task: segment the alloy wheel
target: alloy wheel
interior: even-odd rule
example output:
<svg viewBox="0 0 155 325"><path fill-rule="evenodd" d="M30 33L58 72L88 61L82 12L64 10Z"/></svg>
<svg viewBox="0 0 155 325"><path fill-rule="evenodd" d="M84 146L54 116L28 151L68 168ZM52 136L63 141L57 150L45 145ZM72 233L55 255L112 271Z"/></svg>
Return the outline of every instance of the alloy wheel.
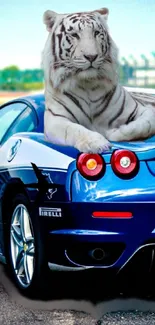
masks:
<svg viewBox="0 0 155 325"><path fill-rule="evenodd" d="M29 213L26 207L22 204L18 204L15 209L13 213L11 221L10 240L11 248L11 257L14 270L18 281L23 288L29 287L31 283L34 271L35 259L35 251L34 234L32 225Z"/></svg>

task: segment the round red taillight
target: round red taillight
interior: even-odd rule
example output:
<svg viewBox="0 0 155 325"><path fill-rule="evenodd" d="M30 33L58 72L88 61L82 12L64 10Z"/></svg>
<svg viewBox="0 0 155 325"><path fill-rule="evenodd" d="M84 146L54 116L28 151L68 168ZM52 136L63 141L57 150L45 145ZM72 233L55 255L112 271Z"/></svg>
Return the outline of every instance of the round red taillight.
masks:
<svg viewBox="0 0 155 325"><path fill-rule="evenodd" d="M111 165L115 173L120 176L134 176L136 173L138 169L138 161L137 157L132 151L126 150L117 150L112 154L111 161Z"/></svg>
<svg viewBox="0 0 155 325"><path fill-rule="evenodd" d="M99 154L95 154L84 153L80 154L77 160L77 168L82 175L86 178L90 178L89 179L98 177L102 174L104 173L105 168L105 164L103 158Z"/></svg>

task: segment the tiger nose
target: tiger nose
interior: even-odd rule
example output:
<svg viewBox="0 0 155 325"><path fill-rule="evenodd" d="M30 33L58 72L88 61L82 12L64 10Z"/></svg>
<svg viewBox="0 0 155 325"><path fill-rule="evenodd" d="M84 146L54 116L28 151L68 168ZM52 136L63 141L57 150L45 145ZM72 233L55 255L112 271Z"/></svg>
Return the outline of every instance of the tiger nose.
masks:
<svg viewBox="0 0 155 325"><path fill-rule="evenodd" d="M84 56L87 60L91 62L95 61L98 55L84 55Z"/></svg>

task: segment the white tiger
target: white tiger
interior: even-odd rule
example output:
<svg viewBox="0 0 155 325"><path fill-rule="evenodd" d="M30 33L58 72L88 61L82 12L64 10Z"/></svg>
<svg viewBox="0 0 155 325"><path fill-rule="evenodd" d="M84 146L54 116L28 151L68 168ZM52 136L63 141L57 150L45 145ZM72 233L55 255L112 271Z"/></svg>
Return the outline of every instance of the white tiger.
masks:
<svg viewBox="0 0 155 325"><path fill-rule="evenodd" d="M110 141L127 141L147 138L155 134L155 97L148 95L131 93L119 84L117 71L118 63L118 50L109 32L107 22L109 11L106 7L95 11L66 14L58 14L52 11L48 10L44 13L43 19L49 34L42 55L42 67L44 72L45 90L45 100L44 129L46 140L53 143L76 147L81 152L87 152L100 153L111 147Z"/></svg>

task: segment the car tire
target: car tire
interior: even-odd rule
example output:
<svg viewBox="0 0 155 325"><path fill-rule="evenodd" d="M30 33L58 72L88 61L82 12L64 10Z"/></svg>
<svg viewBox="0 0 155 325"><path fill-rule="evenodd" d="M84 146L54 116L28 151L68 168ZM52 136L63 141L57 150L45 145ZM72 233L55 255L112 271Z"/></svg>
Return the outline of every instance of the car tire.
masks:
<svg viewBox="0 0 155 325"><path fill-rule="evenodd" d="M6 212L7 214L7 226L6 230L7 236L7 245L6 254L7 264L7 268L10 274L18 289L26 296L33 297L37 297L45 291L46 291L46 281L48 270L48 265L46 257L45 243L45 239L41 227L38 216L32 213L32 207L29 201L25 195L20 193L13 198L11 203Z"/></svg>

